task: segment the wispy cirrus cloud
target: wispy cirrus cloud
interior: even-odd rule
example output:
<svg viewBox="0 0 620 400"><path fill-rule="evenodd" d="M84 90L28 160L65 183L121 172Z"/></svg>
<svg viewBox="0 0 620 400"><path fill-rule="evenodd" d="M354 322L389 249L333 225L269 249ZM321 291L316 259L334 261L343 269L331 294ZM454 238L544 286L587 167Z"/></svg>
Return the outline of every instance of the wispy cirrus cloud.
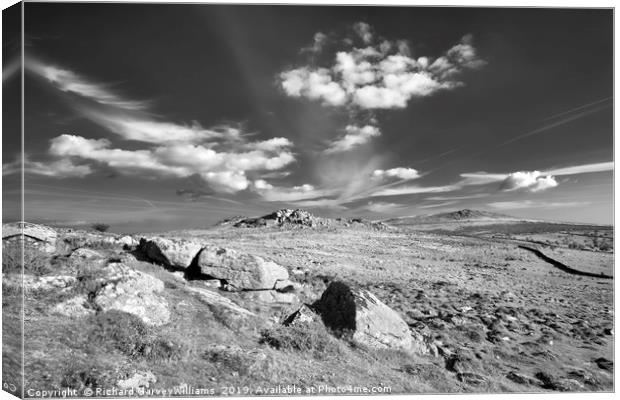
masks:
<svg viewBox="0 0 620 400"><path fill-rule="evenodd" d="M60 90L64 92L69 92L86 98L103 105L107 105L129 110L146 110L149 106L149 102L145 101L137 101L124 99L121 95L115 93L111 90L111 86L93 82L73 71L56 66L44 63L32 57L27 57L25 64L25 68L43 78Z"/></svg>
<svg viewBox="0 0 620 400"><path fill-rule="evenodd" d="M376 126L368 125L363 126L347 125L345 128L345 135L336 139L330 143L328 148L323 151L328 154L348 151L356 147L366 144L373 138L381 135L381 131Z"/></svg>
<svg viewBox="0 0 620 400"><path fill-rule="evenodd" d="M486 204L489 206L496 209L505 210L513 209L536 208L553 208L566 207L566 208L582 206L590 204L587 202L578 202L570 201L564 202L560 201L550 202L541 201L525 200L519 201L509 201L493 202Z"/></svg>
<svg viewBox="0 0 620 400"><path fill-rule="evenodd" d="M613 171L614 167L614 162L610 161L608 162L604 162L588 164L558 168L552 169L545 172L546 174L550 174L558 176L568 175L572 175L588 173L592 173L608 171Z"/></svg>
<svg viewBox="0 0 620 400"><path fill-rule="evenodd" d="M47 163L34 161L30 160L28 156L24 156L23 165L24 173L46 176L56 178L62 178L83 177L92 173L93 172L90 166L74 164L71 159L62 159ZM3 164L2 169L3 176L18 173L22 170L22 159L18 159L13 162Z"/></svg>
<svg viewBox="0 0 620 400"><path fill-rule="evenodd" d="M182 178L198 176L213 190L220 193L233 193L248 189L252 183L248 175L258 176L265 171L277 172L295 161L295 156L292 150L293 144L288 138L278 137L255 141L248 140L252 135L243 132L240 126L221 125L206 129L197 121L186 124L168 121L149 112L149 102L128 100L111 90L110 85L95 82L71 70L48 64L29 57L27 61L27 69L60 91L73 93L77 99L70 104L78 114L96 123L123 140L143 143L142 148L124 148L119 144L113 144L108 138L90 139L77 135L64 134L51 139L48 155L53 158L49 161L29 162L26 173L62 177L88 176L100 167L110 168L124 175L139 175L151 178L169 176ZM11 173L14 169L8 168L4 171Z"/></svg>

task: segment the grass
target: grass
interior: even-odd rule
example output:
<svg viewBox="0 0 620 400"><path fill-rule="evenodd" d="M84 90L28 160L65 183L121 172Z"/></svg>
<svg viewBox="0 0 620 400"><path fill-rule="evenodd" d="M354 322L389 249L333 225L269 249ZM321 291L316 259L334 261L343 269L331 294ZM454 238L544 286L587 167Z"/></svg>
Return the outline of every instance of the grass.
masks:
<svg viewBox="0 0 620 400"><path fill-rule="evenodd" d="M10 242L6 244L3 243L2 260L2 269L3 273L21 273L23 268L23 272L37 276L47 275L51 271L50 256L46 253L32 246L25 244L23 254L23 263L22 260L22 246L18 243Z"/></svg>
<svg viewBox="0 0 620 400"><path fill-rule="evenodd" d="M260 336L259 343L268 345L278 350L300 352L307 353L318 359L324 359L342 353L342 349L346 342L339 340L332 335L321 323L316 322L314 323L300 324L288 326L279 325L274 327L262 330Z"/></svg>
<svg viewBox="0 0 620 400"><path fill-rule="evenodd" d="M135 315L115 310L110 310L95 315L87 323L90 327L88 338L90 343L105 347L113 347L130 358L146 360L153 362L172 361L180 358L182 347L171 340L160 337L152 330L148 328L140 318Z"/></svg>

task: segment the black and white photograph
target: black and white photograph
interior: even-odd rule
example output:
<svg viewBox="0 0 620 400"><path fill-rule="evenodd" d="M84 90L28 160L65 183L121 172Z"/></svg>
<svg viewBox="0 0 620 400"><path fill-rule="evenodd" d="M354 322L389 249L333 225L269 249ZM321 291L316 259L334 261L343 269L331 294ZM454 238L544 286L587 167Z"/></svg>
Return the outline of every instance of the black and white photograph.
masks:
<svg viewBox="0 0 620 400"><path fill-rule="evenodd" d="M528 7L395 4L261 4L28 1L2 5L2 388L7 398L127 398L392 395L614 392L614 7L561 6Z"/></svg>

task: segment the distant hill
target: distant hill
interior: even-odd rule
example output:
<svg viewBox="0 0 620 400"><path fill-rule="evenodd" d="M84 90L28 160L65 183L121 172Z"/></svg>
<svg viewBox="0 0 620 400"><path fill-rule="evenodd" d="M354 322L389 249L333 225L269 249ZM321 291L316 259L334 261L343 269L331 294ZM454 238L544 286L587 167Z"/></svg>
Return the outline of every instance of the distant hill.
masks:
<svg viewBox="0 0 620 400"><path fill-rule="evenodd" d="M517 218L508 215L479 210L465 209L456 211L439 213L395 218L383 221L384 222L391 225L427 224L432 223L440 223L464 221L479 221L502 220L517 220Z"/></svg>

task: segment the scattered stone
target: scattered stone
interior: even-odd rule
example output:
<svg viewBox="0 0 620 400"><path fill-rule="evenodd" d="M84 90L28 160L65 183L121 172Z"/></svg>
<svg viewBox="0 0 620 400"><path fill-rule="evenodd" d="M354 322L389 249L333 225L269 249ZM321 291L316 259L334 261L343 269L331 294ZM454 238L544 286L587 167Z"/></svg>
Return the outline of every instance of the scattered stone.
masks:
<svg viewBox="0 0 620 400"><path fill-rule="evenodd" d="M453 372L460 373L470 372L474 372L482 370L482 366L480 362L472 351L464 348L460 348L448 357L446 361L446 369Z"/></svg>
<svg viewBox="0 0 620 400"><path fill-rule="evenodd" d="M569 371L568 376L569 378L576 379L586 384L594 386L599 384L599 381L596 376L590 372L585 370L577 369Z"/></svg>
<svg viewBox="0 0 620 400"><path fill-rule="evenodd" d="M584 388L584 385L574 379L566 378L558 378L548 373L544 372L539 372L534 376L542 382L542 387L548 389L559 391L576 391Z"/></svg>
<svg viewBox="0 0 620 400"><path fill-rule="evenodd" d="M180 239L171 239L159 237L154 237L150 238L141 238L138 249L153 261L161 263L166 266L179 269L187 269L202 248L202 245L191 241Z"/></svg>
<svg viewBox="0 0 620 400"><path fill-rule="evenodd" d="M197 266L202 274L218 279L225 280L227 284L231 285L239 289L273 289L278 281L284 281L288 280L289 276L287 271L284 267L255 255L243 253L230 249L212 247L208 247L201 251L197 261Z"/></svg>
<svg viewBox="0 0 620 400"><path fill-rule="evenodd" d="M613 361L607 359L603 357L601 357L594 360L598 367L605 370L612 371L613 373Z"/></svg>
<svg viewBox="0 0 620 400"><path fill-rule="evenodd" d="M120 380L116 383L118 387L124 390L145 388L149 387L151 383L157 382L157 380L153 373L149 371L138 371L132 376L124 380Z"/></svg>
<svg viewBox="0 0 620 400"><path fill-rule="evenodd" d="M524 375L511 371L505 377L512 381L519 384L528 384L532 383L532 379Z"/></svg>
<svg viewBox="0 0 620 400"><path fill-rule="evenodd" d="M312 308L305 304L303 304L299 309L284 319L283 325L288 326L292 326L300 324L308 324L315 321L320 317L313 310Z"/></svg>
<svg viewBox="0 0 620 400"><path fill-rule="evenodd" d="M320 299L313 306L321 316L324 324L339 335L347 335L352 334L352 339L357 342L375 348L384 348L401 349L407 351L414 351L415 347L407 324L396 312L383 303L367 290L356 288L352 288L341 282L331 282Z"/></svg>
<svg viewBox="0 0 620 400"><path fill-rule="evenodd" d="M470 385L475 385L473 386L479 385L485 382L486 380L484 376L474 373L468 372L465 372L461 373L457 373L457 379L462 382L466 383Z"/></svg>
<svg viewBox="0 0 620 400"><path fill-rule="evenodd" d="M160 280L150 275L132 269L120 263L111 263L106 267L107 273L105 286L97 292L93 303L103 311L114 310L122 311L139 316L147 325L158 326L168 323L170 319L170 313L167 300L155 293L163 291L164 283Z"/></svg>
<svg viewBox="0 0 620 400"><path fill-rule="evenodd" d="M76 283L77 279L73 276L65 275L41 276L41 277L28 274L23 274L23 281L21 275L17 274L6 275L3 281L6 284L10 286L22 286L22 283L25 291L38 291L61 290L65 290Z"/></svg>
<svg viewBox="0 0 620 400"><path fill-rule="evenodd" d="M74 297L57 304L51 309L52 312L58 314L71 317L83 317L94 314L95 310L91 307L88 307L88 298L84 295L81 295Z"/></svg>
<svg viewBox="0 0 620 400"><path fill-rule="evenodd" d="M268 357L261 350L245 350L236 345L224 345L216 344L207 346L203 354L204 358L213 363L225 366L234 370L234 373L244 372L246 374L250 371L260 366L262 362Z"/></svg>

